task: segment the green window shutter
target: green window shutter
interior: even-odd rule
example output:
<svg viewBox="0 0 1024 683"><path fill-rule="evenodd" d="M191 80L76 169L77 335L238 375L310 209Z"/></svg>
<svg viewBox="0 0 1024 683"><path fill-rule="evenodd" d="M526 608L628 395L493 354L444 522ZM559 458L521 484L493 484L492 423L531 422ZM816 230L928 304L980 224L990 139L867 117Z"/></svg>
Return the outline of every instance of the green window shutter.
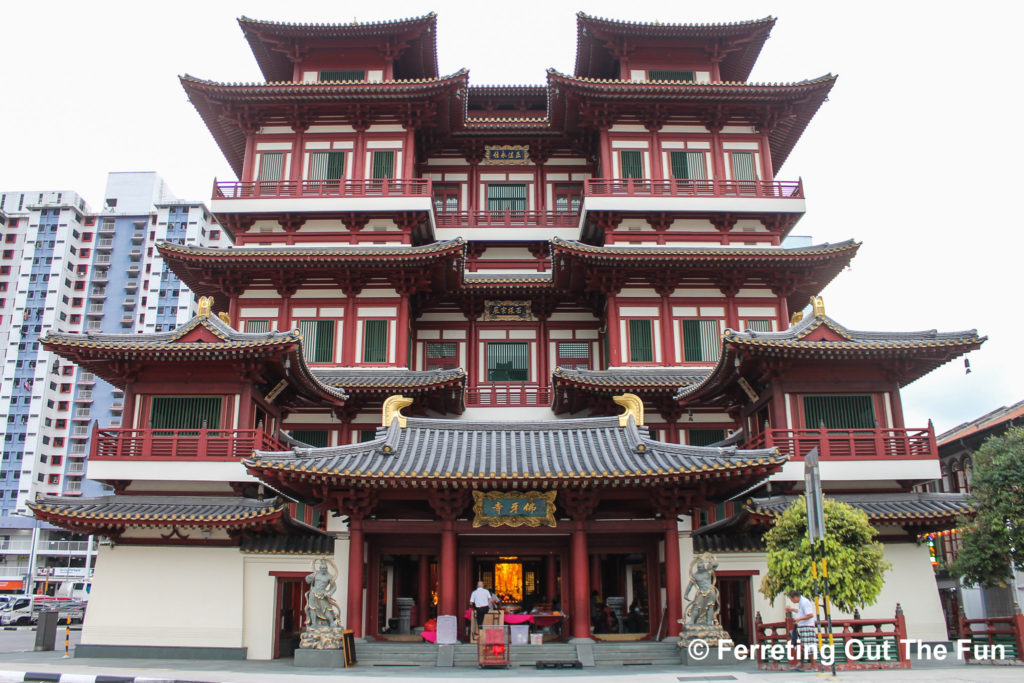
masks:
<svg viewBox="0 0 1024 683"><path fill-rule="evenodd" d="M525 342L488 342L487 347L487 380L501 382L518 382L527 381L529 374L529 344Z"/></svg>
<svg viewBox="0 0 1024 683"><path fill-rule="evenodd" d="M376 438L376 429L361 429L358 434L359 438L359 442L363 442L372 441Z"/></svg>
<svg viewBox="0 0 1024 683"><path fill-rule="evenodd" d="M670 154L671 169L673 178L678 179L707 179L704 151L672 151Z"/></svg>
<svg viewBox="0 0 1024 683"><path fill-rule="evenodd" d="M220 429L221 407L222 397L153 397L151 404L150 426L154 429L199 429L203 427L214 429Z"/></svg>
<svg viewBox="0 0 1024 683"><path fill-rule="evenodd" d="M632 178L636 179L643 178L643 163L642 152L638 150L624 150L620 152L620 172L621 178L625 179Z"/></svg>
<svg viewBox="0 0 1024 683"><path fill-rule="evenodd" d="M646 319L629 319L628 324L630 362L654 362L653 338L653 321Z"/></svg>
<svg viewBox="0 0 1024 683"><path fill-rule="evenodd" d="M826 429L871 429L876 427L873 398L869 395L805 395L803 399L805 428L818 429L823 424Z"/></svg>
<svg viewBox="0 0 1024 683"><path fill-rule="evenodd" d="M345 152L313 152L311 155L310 168L308 180L324 180L341 179L344 175L344 168Z"/></svg>
<svg viewBox="0 0 1024 683"><path fill-rule="evenodd" d="M264 334L269 333L270 329L269 325L271 321L267 320L247 320L245 323L245 333L260 333Z"/></svg>
<svg viewBox="0 0 1024 683"><path fill-rule="evenodd" d="M720 352L719 333L719 323L717 319L691 319L683 321L683 336L684 358L685 362L712 362L717 361Z"/></svg>
<svg viewBox="0 0 1024 683"><path fill-rule="evenodd" d="M705 163L705 155L701 152L674 152L669 155L672 166L672 176L678 180L704 180L708 178L708 169Z"/></svg>
<svg viewBox="0 0 1024 683"><path fill-rule="evenodd" d="M747 319L747 329L754 332L772 332L772 321L769 319Z"/></svg>
<svg viewBox="0 0 1024 683"><path fill-rule="evenodd" d="M488 210L492 212L517 211L521 212L527 210L527 184L513 183L493 183L487 185Z"/></svg>
<svg viewBox="0 0 1024 683"><path fill-rule="evenodd" d="M323 70L319 72L319 82L342 81L361 81L366 80L366 74L364 70Z"/></svg>
<svg viewBox="0 0 1024 683"><path fill-rule="evenodd" d="M278 181L282 179L283 175L283 170L284 152L261 152L259 176L259 180L264 181Z"/></svg>
<svg viewBox="0 0 1024 683"><path fill-rule="evenodd" d="M724 429L687 429L688 437L688 444L695 446L709 446L725 439L726 435Z"/></svg>
<svg viewBox="0 0 1024 683"><path fill-rule="evenodd" d="M744 181L753 181L757 179L754 163L754 156L752 152L732 152L731 157L733 176L733 180Z"/></svg>
<svg viewBox="0 0 1024 683"><path fill-rule="evenodd" d="M334 358L334 342L335 322L328 320L316 320L317 328L316 336L315 357L314 362L323 363L333 362Z"/></svg>
<svg viewBox="0 0 1024 683"><path fill-rule="evenodd" d="M300 430L296 429L291 431L290 435L293 439L313 447L322 448L329 446L329 432L326 430Z"/></svg>
<svg viewBox="0 0 1024 683"><path fill-rule="evenodd" d="M329 363L334 361L334 342L335 322L330 320L304 320L299 322L299 329L303 339L303 356L306 361L312 363Z"/></svg>
<svg viewBox="0 0 1024 683"><path fill-rule="evenodd" d="M648 70L648 81L674 81L691 82L695 80L695 73L691 70Z"/></svg>
<svg viewBox="0 0 1024 683"><path fill-rule="evenodd" d="M363 362L370 363L386 363L388 359L388 320L365 320L363 332Z"/></svg>
<svg viewBox="0 0 1024 683"><path fill-rule="evenodd" d="M374 151L372 157L372 179L389 179L394 178L395 154L394 150L386 150L384 151Z"/></svg>

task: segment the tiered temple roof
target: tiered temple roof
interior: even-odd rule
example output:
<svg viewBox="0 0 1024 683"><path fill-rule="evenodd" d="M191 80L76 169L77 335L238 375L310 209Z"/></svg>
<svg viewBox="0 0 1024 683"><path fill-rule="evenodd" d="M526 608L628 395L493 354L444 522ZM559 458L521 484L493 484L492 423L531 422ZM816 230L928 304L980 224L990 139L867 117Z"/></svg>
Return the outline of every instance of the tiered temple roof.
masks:
<svg viewBox="0 0 1024 683"><path fill-rule="evenodd" d="M614 75L614 47L625 44L658 46L666 43L674 47L683 44L691 44L707 51L712 58L718 58L722 79L726 81L746 81L757 58L776 21L775 17L728 23L680 24L653 22L634 22L607 19L577 12L577 47L574 75L585 78L605 78Z"/></svg>
<svg viewBox="0 0 1024 683"><path fill-rule="evenodd" d="M375 440L350 445L279 452L257 451L245 464L249 472L280 490L303 499L314 498L322 485L367 488L403 486L421 487L488 488L545 486L576 489L598 486L652 486L717 480L716 492L722 495L761 480L780 468L787 458L775 449L743 450L735 448L694 447L651 440L647 429L630 420L622 426L619 417L545 421L530 423L496 423L409 417L404 428L395 419L389 427L381 427Z"/></svg>
<svg viewBox="0 0 1024 683"><path fill-rule="evenodd" d="M956 357L978 348L986 339L973 330L943 333L933 330L910 332L871 332L851 330L822 313L804 318L784 331L764 332L726 330L722 340L722 349L718 363L706 381L680 391L676 397L685 404L717 402L734 389L738 379L745 375L754 376L760 374L756 366L763 359L818 361L833 363L840 361L866 359L898 361L890 365L890 373L900 386L906 385Z"/></svg>

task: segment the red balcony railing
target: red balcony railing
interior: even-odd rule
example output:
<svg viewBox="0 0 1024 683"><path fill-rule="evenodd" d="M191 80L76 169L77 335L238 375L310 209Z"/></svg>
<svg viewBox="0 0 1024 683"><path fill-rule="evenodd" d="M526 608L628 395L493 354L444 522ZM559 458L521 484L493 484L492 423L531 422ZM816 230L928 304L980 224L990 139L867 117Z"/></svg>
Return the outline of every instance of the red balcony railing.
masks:
<svg viewBox="0 0 1024 683"><path fill-rule="evenodd" d="M964 658L990 664L1001 664L1014 660L1024 660L1024 616L1018 611L1012 616L971 619L961 616L959 626L959 638L970 641L964 651Z"/></svg>
<svg viewBox="0 0 1024 683"><path fill-rule="evenodd" d="M250 456L254 450L286 450L287 448L271 436L260 430L182 429L132 429L108 428L94 430L91 445L90 460L130 459L145 460L174 460L181 459L204 460L234 460Z"/></svg>
<svg viewBox="0 0 1024 683"><path fill-rule="evenodd" d="M882 428L855 430L817 429L768 429L745 443L743 448L776 448L794 458L803 458L812 448L818 448L820 459L870 458L879 459L929 459L938 457L933 428L922 429Z"/></svg>
<svg viewBox="0 0 1024 683"><path fill-rule="evenodd" d="M476 407L523 406L550 406L552 398L552 390L548 387L542 387L532 384L495 384L469 388L466 392L466 405Z"/></svg>
<svg viewBox="0 0 1024 683"><path fill-rule="evenodd" d="M792 181L754 181L703 179L667 179L663 180L641 179L610 179L592 178L585 180L585 196L603 197L612 196L646 196L724 198L734 197L745 198L781 198L800 199L804 198L802 180Z"/></svg>
<svg viewBox="0 0 1024 683"><path fill-rule="evenodd" d="M440 212L436 214L436 226L441 227L521 227L572 228L577 226L579 222L579 214L571 212L545 211L522 211L506 210L497 211Z"/></svg>
<svg viewBox="0 0 1024 683"><path fill-rule="evenodd" d="M214 181L213 199L324 198L395 197L431 197L431 180L423 178L405 179L316 180L248 181L244 182L230 181Z"/></svg>

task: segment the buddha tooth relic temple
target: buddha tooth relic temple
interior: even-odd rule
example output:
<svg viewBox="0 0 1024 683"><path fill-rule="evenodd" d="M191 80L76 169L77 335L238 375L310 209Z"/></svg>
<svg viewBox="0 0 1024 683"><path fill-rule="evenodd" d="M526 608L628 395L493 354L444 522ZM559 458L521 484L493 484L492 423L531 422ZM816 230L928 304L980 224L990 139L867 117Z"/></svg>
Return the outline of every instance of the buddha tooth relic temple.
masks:
<svg viewBox="0 0 1024 683"><path fill-rule="evenodd" d="M855 257L860 243L813 244L788 237L805 211L804 186L777 173L837 81L832 74L790 83L747 82L775 18L724 24L654 24L607 20L579 13L574 73L548 70L544 85L471 86L469 72L438 73L435 15L371 23L301 24L238 20L267 82L239 84L182 76L181 84L239 179L214 181L211 209L235 242L229 249L166 241L157 246L168 267L201 298L197 317L172 331L148 334L48 333L43 347L124 390L123 419L94 427L87 475L114 488L99 498L40 498L31 505L37 517L66 529L103 537L82 638L83 652L133 656L168 652L267 659L291 655L301 628L306 577L315 558L331 558L338 568L336 599L346 628L371 641L392 632L404 607L414 628L440 615L455 615L465 639L467 598L480 579L507 605L547 605L562 613L561 638L592 639L590 594L637 609L631 630L653 640L679 636L686 568L697 552L716 554L723 626L737 642L751 642L755 613L782 614L756 591L767 570L762 534L803 488L803 457L817 447L826 492L868 512L893 566L879 600L862 615L889 618L900 601L910 638L947 640L924 533L949 528L967 506L963 495L918 493L914 488L941 476L933 428L905 424L900 388L985 342L976 332L873 332L848 329L818 295Z"/></svg>

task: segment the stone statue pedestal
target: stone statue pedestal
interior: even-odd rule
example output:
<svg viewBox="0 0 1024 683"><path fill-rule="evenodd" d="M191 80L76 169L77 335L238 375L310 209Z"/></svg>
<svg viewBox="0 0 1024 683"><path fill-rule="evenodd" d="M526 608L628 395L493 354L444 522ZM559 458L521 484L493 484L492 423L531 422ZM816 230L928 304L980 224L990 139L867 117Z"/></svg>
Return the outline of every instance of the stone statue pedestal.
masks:
<svg viewBox="0 0 1024 683"><path fill-rule="evenodd" d="M298 667L309 668L343 668L345 664L344 650L340 649L315 649L297 648L294 653L294 665Z"/></svg>
<svg viewBox="0 0 1024 683"><path fill-rule="evenodd" d="M718 625L705 625L683 624L679 642L681 661L682 665L690 665L711 667L716 666L735 666L742 663L736 657L732 648L733 642L727 632ZM723 650L718 646L720 642L729 644L729 649ZM707 646L692 646L695 641L703 641Z"/></svg>

